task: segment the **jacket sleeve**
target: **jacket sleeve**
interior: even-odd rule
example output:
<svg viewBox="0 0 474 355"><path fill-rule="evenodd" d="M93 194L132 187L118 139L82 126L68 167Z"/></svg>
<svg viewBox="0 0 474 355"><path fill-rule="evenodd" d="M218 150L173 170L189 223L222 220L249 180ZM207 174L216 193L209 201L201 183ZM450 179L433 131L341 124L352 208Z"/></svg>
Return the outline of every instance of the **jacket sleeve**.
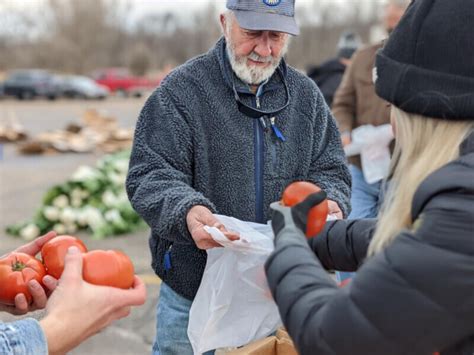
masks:
<svg viewBox="0 0 474 355"><path fill-rule="evenodd" d="M48 348L45 336L38 321L32 318L27 318L25 319L9 323L0 323L0 354L5 355L48 355Z"/></svg>
<svg viewBox="0 0 474 355"><path fill-rule="evenodd" d="M184 105L173 97L162 85L155 92L148 100L142 110L137 123L126 184L127 193L132 205L137 212L147 223L156 234L163 238L182 243L194 243L187 228L186 215L190 208L195 205L203 205L209 208L212 212L216 212L213 204L201 193L193 189L193 159L194 149L192 128L189 122L189 113Z"/></svg>
<svg viewBox="0 0 474 355"><path fill-rule="evenodd" d="M322 95L317 88L318 93L317 98L317 114L316 123L314 129L318 131L314 136L320 139L314 139L313 155L309 173L309 180L313 182L323 189L327 194L329 199L337 202L343 213L346 218L350 211L351 177L347 165L346 158L342 146L336 123Z"/></svg>
<svg viewBox="0 0 474 355"><path fill-rule="evenodd" d="M344 220L328 221L323 231L317 237L309 239L308 243L324 268L328 270L355 271L359 268L364 261L366 257L369 244L375 230L377 219L361 219L359 220Z"/></svg>
<svg viewBox="0 0 474 355"><path fill-rule="evenodd" d="M473 206L461 205L459 196L443 196L447 202L438 207L428 204L415 231L404 231L383 251L373 257L360 268L355 278L346 288L338 289L302 236L290 229L281 234L276 243L276 248L266 264L268 283L279 309L283 322L301 354L429 354L449 347L474 334L474 271L472 234Z"/></svg>
<svg viewBox="0 0 474 355"><path fill-rule="evenodd" d="M353 129L356 112L356 90L354 80L354 76L355 64L359 53L356 52L353 57L351 64L348 65L344 73L341 83L335 93L332 104L332 112L338 124L339 132L349 132Z"/></svg>

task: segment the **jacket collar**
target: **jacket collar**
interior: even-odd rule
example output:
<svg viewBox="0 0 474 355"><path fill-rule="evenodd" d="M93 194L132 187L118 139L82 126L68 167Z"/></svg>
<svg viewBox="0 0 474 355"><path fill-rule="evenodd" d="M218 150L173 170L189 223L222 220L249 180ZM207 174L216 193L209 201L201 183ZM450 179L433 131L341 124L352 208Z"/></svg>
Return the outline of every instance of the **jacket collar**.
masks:
<svg viewBox="0 0 474 355"><path fill-rule="evenodd" d="M460 147L460 154L461 156L469 154L474 152L474 129L462 143Z"/></svg>
<svg viewBox="0 0 474 355"><path fill-rule="evenodd" d="M466 174L464 164L456 164L453 162L446 165L433 173L424 180L418 188L413 199L411 216L413 221L417 219L424 207L432 197L443 191L456 190L456 189L468 191L474 189L472 178ZM474 162L474 130L469 135L463 142L460 147L460 153L461 159L466 159L469 161Z"/></svg>
<svg viewBox="0 0 474 355"><path fill-rule="evenodd" d="M243 82L234 74L227 54L225 37L221 37L211 51L211 54L217 56L222 74L225 82L231 89L234 82L238 92L245 94L253 94L250 89L249 85ZM262 94L269 91L280 89L284 89L284 85L281 81L280 76L275 72L263 87ZM287 66L285 60L282 59L277 70L281 70L284 80L286 80L287 74Z"/></svg>

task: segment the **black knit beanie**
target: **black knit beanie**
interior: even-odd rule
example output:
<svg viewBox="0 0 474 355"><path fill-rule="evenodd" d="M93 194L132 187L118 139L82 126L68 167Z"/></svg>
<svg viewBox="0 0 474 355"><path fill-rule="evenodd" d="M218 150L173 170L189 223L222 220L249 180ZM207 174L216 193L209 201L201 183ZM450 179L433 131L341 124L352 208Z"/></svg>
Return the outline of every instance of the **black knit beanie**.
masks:
<svg viewBox="0 0 474 355"><path fill-rule="evenodd" d="M374 77L377 95L407 112L435 118L458 120L474 120L474 0L414 0L383 48L378 53L375 64Z"/></svg>

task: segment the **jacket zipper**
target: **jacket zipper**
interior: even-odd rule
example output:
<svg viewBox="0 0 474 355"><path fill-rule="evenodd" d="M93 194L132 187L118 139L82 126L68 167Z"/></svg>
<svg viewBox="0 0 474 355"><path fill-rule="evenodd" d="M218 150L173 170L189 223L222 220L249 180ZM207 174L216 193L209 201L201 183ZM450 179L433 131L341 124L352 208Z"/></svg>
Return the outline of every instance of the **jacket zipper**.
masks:
<svg viewBox="0 0 474 355"><path fill-rule="evenodd" d="M254 120L255 144L255 176L256 198L256 223L264 223L263 202L263 173L264 151L264 136L263 138L264 129L266 129L266 125L264 117L260 117L258 120ZM257 108L261 108L260 107L259 91L255 97L255 99Z"/></svg>

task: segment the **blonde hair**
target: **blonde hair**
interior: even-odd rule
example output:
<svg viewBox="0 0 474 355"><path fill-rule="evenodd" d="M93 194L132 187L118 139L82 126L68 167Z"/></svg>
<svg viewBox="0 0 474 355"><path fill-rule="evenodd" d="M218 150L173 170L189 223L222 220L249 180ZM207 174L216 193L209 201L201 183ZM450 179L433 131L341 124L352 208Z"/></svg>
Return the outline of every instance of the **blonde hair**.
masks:
<svg viewBox="0 0 474 355"><path fill-rule="evenodd" d="M423 116L407 113L395 107L392 107L392 119L395 119L397 135L395 149L392 160L389 177L390 177L389 188L379 218L376 230L368 250L369 256L381 251L392 242L401 231L412 227L411 212L412 201L416 190L424 179L434 171L451 161L459 157L459 146L473 128L472 121L452 121L429 118Z"/></svg>

